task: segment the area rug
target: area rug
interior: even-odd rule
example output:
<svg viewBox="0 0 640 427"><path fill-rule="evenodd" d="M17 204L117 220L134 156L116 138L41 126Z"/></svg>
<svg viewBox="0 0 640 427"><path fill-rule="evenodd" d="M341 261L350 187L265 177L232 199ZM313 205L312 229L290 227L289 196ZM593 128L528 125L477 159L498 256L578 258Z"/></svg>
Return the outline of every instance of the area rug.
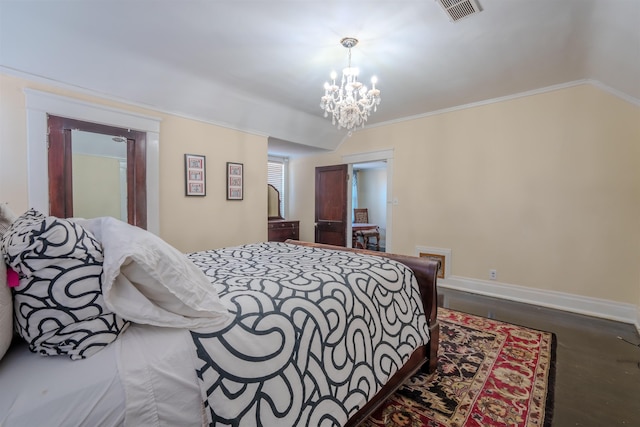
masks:
<svg viewBox="0 0 640 427"><path fill-rule="evenodd" d="M367 427L415 427L510 426L547 427L551 425L555 371L555 355L556 339L554 334L446 309L439 308L440 338L438 369L434 374L416 374L372 416L362 424Z"/></svg>

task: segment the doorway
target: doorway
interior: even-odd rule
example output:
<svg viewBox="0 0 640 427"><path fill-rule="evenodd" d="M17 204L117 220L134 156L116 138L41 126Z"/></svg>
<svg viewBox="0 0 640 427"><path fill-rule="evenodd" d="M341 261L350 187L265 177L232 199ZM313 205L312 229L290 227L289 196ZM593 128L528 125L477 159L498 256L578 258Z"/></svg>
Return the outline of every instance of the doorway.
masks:
<svg viewBox="0 0 640 427"><path fill-rule="evenodd" d="M354 246L354 231L360 230L353 227L353 207L357 205L372 204L374 212L373 217L383 229L384 241L381 240L380 249L388 252L392 251L392 207L398 203L396 199L392 199L391 187L393 160L393 150L351 155L343 157L344 164L316 168L315 205L315 242L350 247ZM365 191L371 193L361 200L354 201L353 179L354 170L359 172L364 169L372 169L366 173L362 173L362 179L368 183Z"/></svg>
<svg viewBox="0 0 640 427"><path fill-rule="evenodd" d="M386 161L373 161L369 162L352 164L352 173L351 212L353 216L354 209L367 209L367 223L377 226L377 236L367 240L368 245L367 249L375 249L384 252L386 245L387 215L387 166ZM363 240L361 237L358 244L367 244ZM359 222L352 218L352 222Z"/></svg>
<svg viewBox="0 0 640 427"><path fill-rule="evenodd" d="M393 175L394 153L393 149L388 149L384 150L358 153L343 156L341 160L349 165L349 173L353 175L354 166L358 169L360 165L377 166L384 167L386 179L375 179L376 183L371 185L374 193L385 195L384 206L380 208L381 214L376 215L384 234L384 240L383 244L385 252L393 252L393 207L399 203L392 193L393 185L392 181ZM350 212L353 212L353 206L352 187L350 184L349 191L348 208ZM352 232L352 223L349 221L347 233L351 236Z"/></svg>

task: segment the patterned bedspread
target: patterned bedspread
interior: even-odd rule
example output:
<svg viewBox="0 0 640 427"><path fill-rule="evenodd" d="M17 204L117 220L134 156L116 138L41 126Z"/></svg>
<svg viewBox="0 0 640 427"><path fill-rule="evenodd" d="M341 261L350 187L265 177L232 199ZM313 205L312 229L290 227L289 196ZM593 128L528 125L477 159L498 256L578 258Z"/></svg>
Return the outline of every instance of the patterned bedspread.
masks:
<svg viewBox="0 0 640 427"><path fill-rule="evenodd" d="M379 257L271 242L190 254L189 258L204 271L219 293L221 300L235 316L235 322L213 333L201 328L190 332L197 352L197 373L210 425L257 426L325 426L341 425L370 399L403 364L417 347L428 342L428 330L415 277L404 265Z"/></svg>

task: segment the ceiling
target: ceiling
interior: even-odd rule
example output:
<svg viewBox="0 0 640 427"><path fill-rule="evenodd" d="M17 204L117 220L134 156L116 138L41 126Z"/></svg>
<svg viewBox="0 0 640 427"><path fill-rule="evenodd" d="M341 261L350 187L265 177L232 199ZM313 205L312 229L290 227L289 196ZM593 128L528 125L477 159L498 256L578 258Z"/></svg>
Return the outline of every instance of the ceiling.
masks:
<svg viewBox="0 0 640 427"><path fill-rule="evenodd" d="M0 0L0 70L163 111L268 136L271 154L298 154L312 148L330 150L336 148L348 133L334 128L318 105L330 72L347 66L347 50L338 43L343 36L354 36L361 41L352 51L352 63L360 68L362 82L376 74L382 100L377 112L370 117L368 126L422 116L433 112L576 81L590 80L634 101L640 100L640 0L479 0L481 12L453 23L436 0L296 0L166 0L14 1Z"/></svg>

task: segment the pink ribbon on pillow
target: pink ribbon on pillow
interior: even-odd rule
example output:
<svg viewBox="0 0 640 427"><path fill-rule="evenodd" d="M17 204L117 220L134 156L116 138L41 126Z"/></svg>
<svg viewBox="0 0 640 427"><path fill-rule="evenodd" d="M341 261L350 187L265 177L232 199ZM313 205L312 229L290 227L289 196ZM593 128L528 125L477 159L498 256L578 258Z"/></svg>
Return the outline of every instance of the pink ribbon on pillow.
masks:
<svg viewBox="0 0 640 427"><path fill-rule="evenodd" d="M19 278L18 273L9 267L7 265L7 286L10 287L15 287L19 286Z"/></svg>

